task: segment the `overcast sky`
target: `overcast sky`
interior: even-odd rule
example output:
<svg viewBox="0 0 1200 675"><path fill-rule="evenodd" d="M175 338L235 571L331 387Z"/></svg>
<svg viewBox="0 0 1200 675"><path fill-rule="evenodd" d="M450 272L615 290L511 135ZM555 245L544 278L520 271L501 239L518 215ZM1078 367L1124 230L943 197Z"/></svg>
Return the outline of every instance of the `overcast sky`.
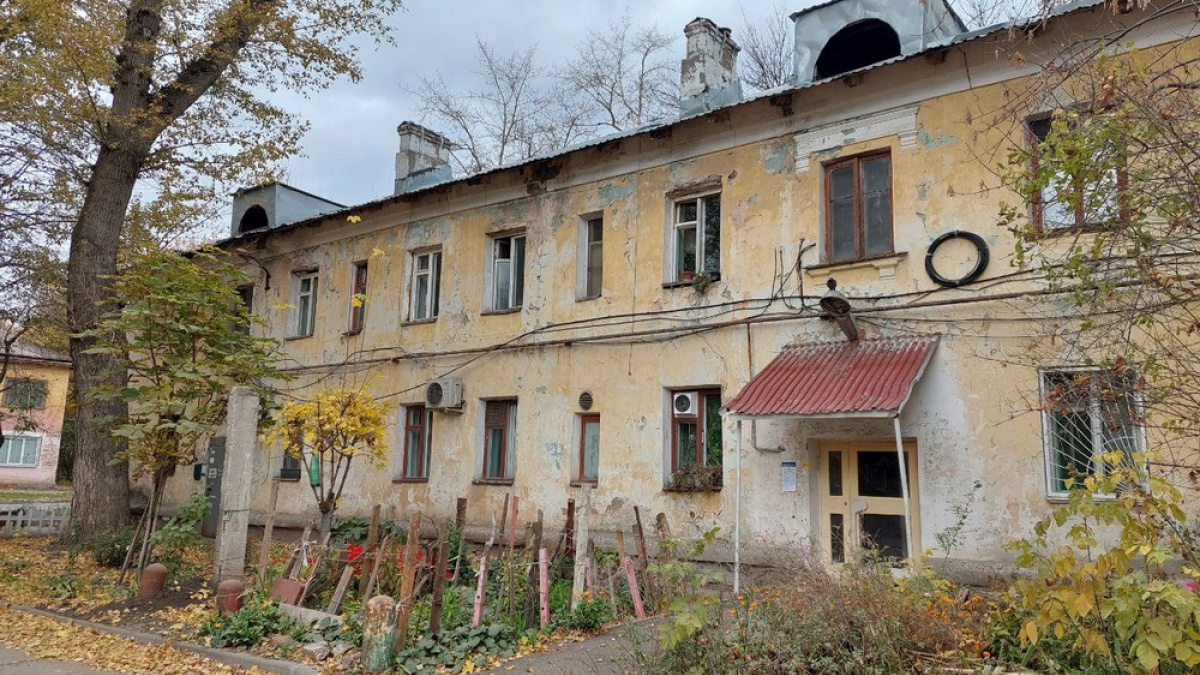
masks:
<svg viewBox="0 0 1200 675"><path fill-rule="evenodd" d="M627 12L637 24L657 26L661 31L677 37L672 58L676 63L684 51L683 25L700 15L733 29L735 40L743 23L742 12L756 23L772 12L773 0L643 0L635 4L602 0L522 0L518 1L448 0L406 0L406 9L392 18L397 46L363 52L364 77L358 83L342 82L307 99L290 95L276 100L308 120L312 127L304 142L305 157L293 158L286 166L285 182L349 206L388 196L392 193L397 139L395 128L402 120L420 120L418 101L404 89L416 87L420 77L442 74L448 83L470 82L475 73L475 36L505 52L536 44L541 62L553 65L570 57L592 27L602 27ZM817 0L775 0L789 12L814 4Z"/></svg>

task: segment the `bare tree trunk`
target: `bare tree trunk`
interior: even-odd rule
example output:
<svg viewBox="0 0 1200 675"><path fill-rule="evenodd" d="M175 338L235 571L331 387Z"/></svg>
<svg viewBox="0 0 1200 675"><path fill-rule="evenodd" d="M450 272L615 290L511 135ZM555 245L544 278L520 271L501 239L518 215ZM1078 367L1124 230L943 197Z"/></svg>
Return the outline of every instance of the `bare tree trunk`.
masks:
<svg viewBox="0 0 1200 675"><path fill-rule="evenodd" d="M123 419L127 413L127 405L120 398L96 401L93 394L96 388L105 384L122 386L127 378L124 369L109 356L86 353L95 340L72 336L71 345L76 400L80 403L75 418L76 453L73 474L74 492L72 510L76 534L90 536L125 526L129 519L129 479L127 463L113 463L123 444L108 433L104 418ZM116 274L121 229L137 177L142 158L132 151L104 147L95 165L79 220L72 234L68 268L68 316L72 333L76 334L94 327L111 297L110 278Z"/></svg>

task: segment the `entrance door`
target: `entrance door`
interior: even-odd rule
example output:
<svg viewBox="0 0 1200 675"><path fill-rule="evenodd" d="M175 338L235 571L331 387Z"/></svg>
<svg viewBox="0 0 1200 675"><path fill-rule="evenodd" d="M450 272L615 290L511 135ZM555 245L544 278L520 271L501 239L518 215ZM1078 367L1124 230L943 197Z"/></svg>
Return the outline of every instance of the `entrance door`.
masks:
<svg viewBox="0 0 1200 675"><path fill-rule="evenodd" d="M913 551L907 541L899 464L895 445L887 443L831 442L821 444L819 483L821 512L820 521L824 558L827 562L840 563L859 560L868 551L884 559L903 559L912 555ZM915 445L905 444L905 451L914 541L920 542Z"/></svg>

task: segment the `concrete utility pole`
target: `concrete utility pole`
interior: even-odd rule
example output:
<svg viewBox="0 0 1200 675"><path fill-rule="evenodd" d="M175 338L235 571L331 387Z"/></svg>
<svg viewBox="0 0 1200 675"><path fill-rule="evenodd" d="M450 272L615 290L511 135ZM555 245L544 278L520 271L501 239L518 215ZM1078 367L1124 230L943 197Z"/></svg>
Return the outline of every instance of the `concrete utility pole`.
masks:
<svg viewBox="0 0 1200 675"><path fill-rule="evenodd" d="M230 392L226 426L226 448L220 506L220 523L217 535L215 563L215 584L229 579L242 580L244 573L254 460L257 440L259 399L250 387L234 387Z"/></svg>

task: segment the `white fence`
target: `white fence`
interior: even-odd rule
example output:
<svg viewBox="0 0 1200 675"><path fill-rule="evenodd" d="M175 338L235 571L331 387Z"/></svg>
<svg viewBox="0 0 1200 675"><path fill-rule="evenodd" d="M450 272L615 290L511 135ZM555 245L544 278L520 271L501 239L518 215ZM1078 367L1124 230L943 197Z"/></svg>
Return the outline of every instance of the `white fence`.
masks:
<svg viewBox="0 0 1200 675"><path fill-rule="evenodd" d="M58 502L56 503L0 503L0 537L10 537L18 535L36 535L59 534L68 528L70 516L70 502Z"/></svg>

